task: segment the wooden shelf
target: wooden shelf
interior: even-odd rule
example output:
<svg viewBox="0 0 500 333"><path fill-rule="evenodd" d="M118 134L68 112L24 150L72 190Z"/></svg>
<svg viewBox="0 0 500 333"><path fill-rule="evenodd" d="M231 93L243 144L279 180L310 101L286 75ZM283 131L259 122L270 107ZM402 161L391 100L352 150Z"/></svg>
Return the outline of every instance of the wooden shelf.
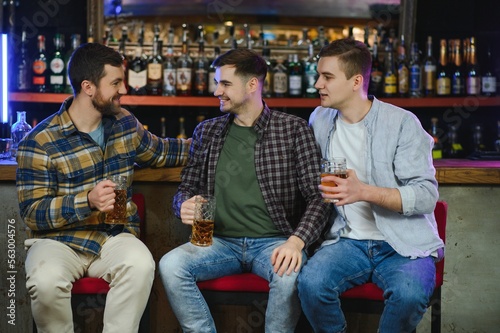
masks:
<svg viewBox="0 0 500 333"><path fill-rule="evenodd" d="M500 106L500 96L493 97L475 96L464 96L465 97L407 98L380 98L382 100L404 108L443 107L477 107ZM125 106L130 105L138 106L142 105L147 106L168 106L201 107L218 107L219 103L218 99L212 96L202 97L197 97L193 96L183 97L177 96L173 97L159 96L136 96L126 95L121 97L121 104ZM61 103L70 95L66 94L44 93L28 93L14 92L9 94L9 101L14 102L45 103ZM303 108L313 108L319 105L319 100L315 98L266 98L265 101L270 107Z"/></svg>

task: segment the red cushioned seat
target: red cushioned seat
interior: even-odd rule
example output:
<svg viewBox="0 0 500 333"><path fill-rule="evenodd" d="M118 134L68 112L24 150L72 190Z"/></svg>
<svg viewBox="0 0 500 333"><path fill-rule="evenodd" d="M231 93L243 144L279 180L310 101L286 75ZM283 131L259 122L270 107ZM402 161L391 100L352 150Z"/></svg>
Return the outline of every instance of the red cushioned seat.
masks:
<svg viewBox="0 0 500 333"><path fill-rule="evenodd" d="M201 281L197 283L200 290L213 290L222 291L245 292L260 292L269 293L269 282L263 278L257 275L250 273L242 273L244 274L231 275L211 280Z"/></svg>
<svg viewBox="0 0 500 333"><path fill-rule="evenodd" d="M110 289L109 284L104 280L100 278L86 277L77 280L73 283L72 294L106 294Z"/></svg>

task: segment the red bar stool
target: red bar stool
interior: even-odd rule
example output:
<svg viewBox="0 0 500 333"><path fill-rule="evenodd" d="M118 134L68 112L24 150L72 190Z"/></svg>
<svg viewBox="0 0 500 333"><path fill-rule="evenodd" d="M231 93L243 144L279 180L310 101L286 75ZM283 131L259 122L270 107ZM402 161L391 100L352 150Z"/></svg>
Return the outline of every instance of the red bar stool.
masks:
<svg viewBox="0 0 500 333"><path fill-rule="evenodd" d="M268 281L252 273L245 273L226 276L220 278L198 282L197 284L209 306L218 305L251 305L261 301L267 300L269 289ZM383 292L375 283L367 283L348 290L341 295L342 311L360 313L381 314L384 308L384 303ZM434 292L430 300L429 307L431 307L431 333L440 333L441 329L441 286L443 285L444 269L444 259L436 264L436 283ZM434 212L438 228L439 235L444 242L446 233L447 212L448 204L443 201L438 201ZM299 322L302 328L309 325ZM297 332L303 332L297 328Z"/></svg>

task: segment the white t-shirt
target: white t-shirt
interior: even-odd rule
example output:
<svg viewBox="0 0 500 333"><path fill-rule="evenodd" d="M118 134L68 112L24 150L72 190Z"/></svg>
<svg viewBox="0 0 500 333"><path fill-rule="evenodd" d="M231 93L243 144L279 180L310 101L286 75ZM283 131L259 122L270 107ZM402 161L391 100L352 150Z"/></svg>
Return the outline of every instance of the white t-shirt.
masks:
<svg viewBox="0 0 500 333"><path fill-rule="evenodd" d="M334 132L333 137L328 148L330 157L345 157L347 162L347 168L355 170L358 179L362 182L367 183L365 153L364 155L366 139L366 129L363 122L352 124L344 122L339 115L336 121L336 129ZM376 226L374 216L370 204L363 201L339 207L339 209L344 209L347 221L347 225L341 234L341 237L362 240L370 239L371 240L385 240L385 238Z"/></svg>

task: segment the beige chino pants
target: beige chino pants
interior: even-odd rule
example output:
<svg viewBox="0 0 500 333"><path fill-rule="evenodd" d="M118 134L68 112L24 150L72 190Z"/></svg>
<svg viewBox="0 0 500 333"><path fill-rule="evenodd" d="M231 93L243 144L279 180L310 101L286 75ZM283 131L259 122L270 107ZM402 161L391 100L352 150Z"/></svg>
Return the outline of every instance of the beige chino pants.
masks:
<svg viewBox="0 0 500 333"><path fill-rule="evenodd" d="M123 233L114 237L110 237L103 246L98 256L79 252L60 242L48 239L28 239L25 244L29 247L25 265L27 277L26 286L31 299L32 313L39 333L59 333L74 332L71 304L71 294L72 284L75 280L85 276L102 278L110 283L110 290L106 298L103 324L105 333L116 333L137 332L140 320L148 301L154 277L155 263L149 250L141 241L131 234Z"/></svg>

